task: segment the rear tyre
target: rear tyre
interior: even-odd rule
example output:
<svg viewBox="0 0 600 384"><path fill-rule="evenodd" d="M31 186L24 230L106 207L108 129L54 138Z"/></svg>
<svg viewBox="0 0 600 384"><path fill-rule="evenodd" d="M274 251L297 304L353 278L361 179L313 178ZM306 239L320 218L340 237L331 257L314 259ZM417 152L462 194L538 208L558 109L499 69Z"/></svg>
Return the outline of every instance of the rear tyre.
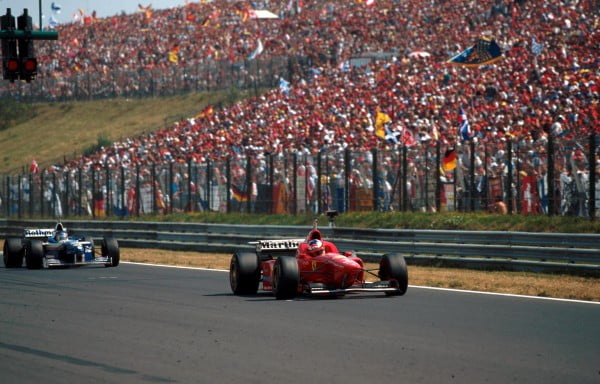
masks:
<svg viewBox="0 0 600 384"><path fill-rule="evenodd" d="M120 261L120 251L118 243L116 239L111 237L105 237L102 241L101 253L103 257L108 257L109 261L104 265L107 267L115 267L119 265Z"/></svg>
<svg viewBox="0 0 600 384"><path fill-rule="evenodd" d="M386 292L386 295L391 296L398 296L403 295L406 293L408 286L408 272L406 263L404 257L399 254L395 253L393 254L387 254L383 255L380 262L379 277L382 280L386 280L397 284L397 290L393 292Z"/></svg>
<svg viewBox="0 0 600 384"><path fill-rule="evenodd" d="M28 269L40 269L43 267L44 255L44 250L43 246L42 241L38 240L30 240L25 249L25 257L26 265Z"/></svg>
<svg viewBox="0 0 600 384"><path fill-rule="evenodd" d="M3 251L3 255L4 263L6 268L18 268L22 267L24 254L24 248L22 244L22 240L19 238L6 238L4 244Z"/></svg>
<svg viewBox="0 0 600 384"><path fill-rule="evenodd" d="M261 275L259 261L257 254L248 252L235 252L231 258L229 275L230 279L230 286L234 294L239 295L243 295L256 294L258 290Z"/></svg>
<svg viewBox="0 0 600 384"><path fill-rule="evenodd" d="M293 299L298 292L299 274L298 262L296 258L292 256L281 256L276 259L273 269L272 278L272 287L273 293L278 300Z"/></svg>

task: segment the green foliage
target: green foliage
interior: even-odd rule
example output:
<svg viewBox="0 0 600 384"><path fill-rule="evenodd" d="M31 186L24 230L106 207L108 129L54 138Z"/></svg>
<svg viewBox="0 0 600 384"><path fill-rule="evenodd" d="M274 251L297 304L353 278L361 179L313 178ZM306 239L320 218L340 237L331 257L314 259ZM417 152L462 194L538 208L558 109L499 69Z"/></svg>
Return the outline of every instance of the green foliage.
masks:
<svg viewBox="0 0 600 384"><path fill-rule="evenodd" d="M85 148L83 152L85 156L88 156L104 147L108 147L108 146L112 145L112 141L111 141L106 133L102 132L100 134L99 132L97 139L97 143L86 148Z"/></svg>
<svg viewBox="0 0 600 384"><path fill-rule="evenodd" d="M35 113L34 109L31 104L29 104L17 101L9 97L5 97L0 100L0 131L5 130L11 127L34 117Z"/></svg>
<svg viewBox="0 0 600 384"><path fill-rule="evenodd" d="M231 87L228 91L227 98L227 102L230 104L232 104L241 99L242 99L241 92L240 94L240 89L236 87Z"/></svg>
<svg viewBox="0 0 600 384"><path fill-rule="evenodd" d="M545 216L501 215L482 213L452 212L435 213L395 212L352 212L338 215L335 220L335 224L339 227L410 229L454 230L499 231L582 233L600 233L600 220L591 221L583 218L554 216L550 217ZM316 215L309 214L295 215L276 215L235 213L227 214L212 212L206 213L176 213L171 215L157 216L145 216L137 218L130 218L132 220L234 224L311 226ZM321 228L329 225L328 216L319 214L318 218Z"/></svg>

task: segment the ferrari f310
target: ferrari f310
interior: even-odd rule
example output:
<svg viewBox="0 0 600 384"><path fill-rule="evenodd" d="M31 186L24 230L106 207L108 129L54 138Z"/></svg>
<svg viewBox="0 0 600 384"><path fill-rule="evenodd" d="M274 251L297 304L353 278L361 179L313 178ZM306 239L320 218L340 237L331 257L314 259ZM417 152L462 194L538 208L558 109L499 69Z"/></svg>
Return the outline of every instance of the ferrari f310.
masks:
<svg viewBox="0 0 600 384"><path fill-rule="evenodd" d="M292 299L298 295L317 296L343 296L349 293L364 292L381 292L389 296L397 296L406 294L408 283L408 272L404 257L399 254L386 254L381 257L378 268L372 270L365 268L365 263L352 252L340 252L333 242L324 240L315 220L313 228L305 239L261 240L250 243L256 245L256 252L237 252L231 257L229 275L231 288L234 294L239 295L257 294L260 285L264 291L270 291L278 299ZM366 279L370 275L374 279Z"/></svg>

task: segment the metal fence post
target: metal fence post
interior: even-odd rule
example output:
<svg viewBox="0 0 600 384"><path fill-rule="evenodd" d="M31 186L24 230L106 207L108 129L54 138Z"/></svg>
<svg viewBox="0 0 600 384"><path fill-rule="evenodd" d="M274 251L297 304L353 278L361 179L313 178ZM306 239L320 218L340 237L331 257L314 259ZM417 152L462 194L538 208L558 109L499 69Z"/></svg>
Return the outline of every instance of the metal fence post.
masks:
<svg viewBox="0 0 600 384"><path fill-rule="evenodd" d="M556 196L555 183L554 146L554 140L552 135L548 135L547 157L547 167L548 199L548 215L552 216L556 214Z"/></svg>
<svg viewBox="0 0 600 384"><path fill-rule="evenodd" d="M347 147L344 151L344 212L349 212L350 186L350 174L351 170L350 165L350 151Z"/></svg>
<svg viewBox="0 0 600 384"><path fill-rule="evenodd" d="M409 201L408 191L406 190L407 182L407 171L408 167L407 158L407 147L403 145L402 150L402 169L401 188L400 188L402 199L402 211L405 212L408 210L408 199Z"/></svg>
<svg viewBox="0 0 600 384"><path fill-rule="evenodd" d="M68 217L70 214L70 207L69 200L70 192L69 171L67 171L63 173L63 177L65 185L65 192L64 205L64 209L63 207L65 217Z"/></svg>
<svg viewBox="0 0 600 384"><path fill-rule="evenodd" d="M246 160L246 190L247 198L246 205L247 213L251 213L252 211L252 207L251 203L252 199L252 168L251 159L250 155L247 155Z"/></svg>
<svg viewBox="0 0 600 384"><path fill-rule="evenodd" d="M192 201L192 183L193 185L192 176L192 162L190 157L187 162L187 173L188 177L187 194L187 203L184 209L186 213L187 212L193 212L194 208L193 210L194 205Z"/></svg>
<svg viewBox="0 0 600 384"><path fill-rule="evenodd" d="M92 176L92 211L92 219L95 219L96 215L96 187L95 168L93 167L91 168Z"/></svg>
<svg viewBox="0 0 600 384"><path fill-rule="evenodd" d="M512 190L513 174L512 151L512 141L508 140L507 143L507 166L506 164L508 170L507 175L507 179L506 192L507 200L508 214L512 216L513 210L513 195Z"/></svg>
<svg viewBox="0 0 600 384"><path fill-rule="evenodd" d="M169 174L168 183L169 183L168 187L169 199L168 211L171 215L173 213L174 197L174 170L173 161L169 161Z"/></svg>
<svg viewBox="0 0 600 384"><path fill-rule="evenodd" d="M488 163L489 157L487 145L486 143L484 146L484 171L483 175L485 178L485 186L484 184L485 190L483 191L482 208L485 210L487 210L490 204L489 188L489 184Z"/></svg>
<svg viewBox="0 0 600 384"><path fill-rule="evenodd" d="M228 156L226 159L226 212L229 213L231 212L231 158Z"/></svg>
<svg viewBox="0 0 600 384"><path fill-rule="evenodd" d="M44 173L43 170L40 174L40 197L39 195L40 201L40 216L44 218Z"/></svg>
<svg viewBox="0 0 600 384"><path fill-rule="evenodd" d="M33 181L33 176L30 172L29 177L29 205L28 210L30 219L32 216L33 218L33 199L34 201L33 194L34 189L33 186L34 186Z"/></svg>
<svg viewBox="0 0 600 384"><path fill-rule="evenodd" d="M82 197L82 193L84 189L82 183L82 168L78 168L78 185L79 183L78 190L78 203L77 208L78 206L78 210L77 214L80 216L83 216L83 212L84 212L82 204L83 204Z"/></svg>
<svg viewBox="0 0 600 384"><path fill-rule="evenodd" d="M305 212L309 212L310 206L310 202L308 194L309 178L308 156L309 155L305 155L304 160L305 171L304 173L305 185L306 187L304 193L304 206L305 204L304 210Z"/></svg>
<svg viewBox="0 0 600 384"><path fill-rule="evenodd" d="M514 174L516 178L516 194L515 198L516 202L516 206L515 209L517 214L522 214L522 203L523 195L522 186L521 182L522 182L521 176L522 166L519 156L518 146L517 145L516 158L516 171Z"/></svg>
<svg viewBox="0 0 600 384"><path fill-rule="evenodd" d="M153 161L151 168L151 182L150 186L151 200L151 205L152 203L151 210L152 214L156 214L158 210L157 194L159 193L159 190L156 188L160 186L159 185L156 179L156 165ZM164 203L164 198L163 201Z"/></svg>
<svg viewBox="0 0 600 384"><path fill-rule="evenodd" d="M316 184L317 192L317 211L316 213L318 214L322 212L322 179L321 181L322 173L321 167L322 165L322 150L319 150L318 154L317 155L317 186Z"/></svg>
<svg viewBox="0 0 600 384"><path fill-rule="evenodd" d="M268 159L268 173L269 195L269 202L268 207L266 212L270 214L273 213L274 199L274 172L273 157L270 153L267 155Z"/></svg>
<svg viewBox="0 0 600 384"><path fill-rule="evenodd" d="M110 180L110 169L107 163L105 166L105 179L106 177L105 184L106 191L105 208L105 216L110 218L111 214L112 202L112 193Z"/></svg>
<svg viewBox="0 0 600 384"><path fill-rule="evenodd" d="M206 168L206 186L205 191L206 209L207 211L211 211L211 192L212 178L212 174L211 161L207 159Z"/></svg>
<svg viewBox="0 0 600 384"><path fill-rule="evenodd" d="M470 205L469 209L471 213L475 211L475 190L476 192L475 183L475 144L473 139L469 140L470 154L470 165L469 184L470 182L469 191L469 201Z"/></svg>
<svg viewBox="0 0 600 384"><path fill-rule="evenodd" d="M293 155L293 176L292 174L293 184L292 194L293 198L292 207L292 212L295 216L296 215L298 211L297 200L298 196L297 185L298 177L297 172L298 168L297 159L297 153L296 151Z"/></svg>
<svg viewBox="0 0 600 384"><path fill-rule="evenodd" d="M435 174L439 176L436 177L436 190L435 194L436 194L435 200L436 206L436 212L441 212L441 199L442 183L441 178L442 176L440 172L441 166L441 144L439 140L436 143L436 155Z"/></svg>
<svg viewBox="0 0 600 384"><path fill-rule="evenodd" d="M51 205L52 209L51 213L51 217L56 217L57 209L57 205L60 201L58 198L57 187L57 183L56 170L52 175L52 194L50 198L51 200Z"/></svg>
<svg viewBox="0 0 600 384"><path fill-rule="evenodd" d="M121 166L120 169L121 189L120 187L120 216L124 218L126 210L125 209L126 205L125 194L125 171L124 166Z"/></svg>
<svg viewBox="0 0 600 384"><path fill-rule="evenodd" d="M588 202L589 214L591 220L595 220L596 208L597 210L596 203L596 158L595 154L596 152L596 137L594 133L591 133L589 140L589 151L588 155L589 173L589 198Z"/></svg>
<svg viewBox="0 0 600 384"><path fill-rule="evenodd" d="M139 164L137 165L136 166L136 171L135 192L135 216L139 218L141 206L140 185L140 168Z"/></svg>
<svg viewBox="0 0 600 384"><path fill-rule="evenodd" d="M376 148L373 148L371 152L373 160L372 163L372 172L373 188L372 193L373 209L375 212L379 211L381 207L380 194L380 183L378 171L378 152Z"/></svg>
<svg viewBox="0 0 600 384"><path fill-rule="evenodd" d="M21 177L21 176L20 175L17 181L17 216L20 220L21 216L22 194Z"/></svg>

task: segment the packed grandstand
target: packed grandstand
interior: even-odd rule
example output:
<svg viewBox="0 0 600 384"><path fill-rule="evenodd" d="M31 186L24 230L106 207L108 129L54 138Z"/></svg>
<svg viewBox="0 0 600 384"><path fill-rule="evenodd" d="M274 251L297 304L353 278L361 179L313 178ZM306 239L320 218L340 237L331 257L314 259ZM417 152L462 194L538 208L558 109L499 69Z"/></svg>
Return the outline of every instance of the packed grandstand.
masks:
<svg viewBox="0 0 600 384"><path fill-rule="evenodd" d="M355 181L369 190L375 184L389 195L385 204L367 204L368 209L401 209L392 201L402 171L408 184L395 198L408 194L413 209L430 209L437 205L426 201L435 190L424 174L436 180L440 170L423 161L439 165L444 159L434 159L436 145L441 145L442 154L456 150L459 174L442 171L441 180L454 186L441 200L461 201L461 189L472 200L478 195L476 209L487 209L514 196L520 197L508 208L531 213L548 213L548 189L556 185L559 202L554 213L586 215L591 202L600 213L600 204L591 199L590 175L600 174L600 159L594 136L600 134L599 82L600 4L594 0L496 0L478 1L440 0L216 1L189 2L186 6L163 10L144 7L138 13L98 19L88 16L56 27L61 40L38 43L39 75L32 84L4 82L0 87L0 95L19 94L21 98L65 100L86 88L88 98L151 93L157 88L176 86L192 90L209 88L203 68L227 68L210 76L216 86L234 71L242 79L267 78L272 90L233 105L212 106L159 132L127 139L54 168L66 173L81 169L128 168L216 162L232 159L235 172L243 176L248 167L244 162L251 157L256 174L269 171L266 155L305 155L295 173L318 179L292 183L291 162L284 162L268 177L270 201L274 201L273 185L280 175L288 195L303 195L302 207L318 210L334 207L333 191L311 208L306 186L328 184L334 189L334 179L346 171L350 183L336 182L344 191ZM452 65L448 61L482 39L495 41L503 53L499 61L476 66ZM380 184L373 181L373 153L383 154L378 163L382 167ZM310 171L317 162L315 156L328 152L327 171ZM352 173L342 167L344 150L363 155L353 156ZM554 143L552 182L548 183L548 142ZM256 188L258 181L241 181L239 189L249 197ZM191 176L183 171L169 179L189 180L181 189L191 189ZM223 209L222 204L202 203L196 209ZM408 161L402 168L400 148L408 148ZM356 203L342 203L337 209L359 209ZM290 212L291 203L275 209L274 202L272 210ZM168 181L156 184L168 196ZM501 180L492 196L492 177ZM193 189L210 189L208 180ZM269 18L256 17L262 10L269 11ZM267 63L287 63L275 70ZM139 78L162 79L143 83ZM564 201L571 193L573 202Z"/></svg>

